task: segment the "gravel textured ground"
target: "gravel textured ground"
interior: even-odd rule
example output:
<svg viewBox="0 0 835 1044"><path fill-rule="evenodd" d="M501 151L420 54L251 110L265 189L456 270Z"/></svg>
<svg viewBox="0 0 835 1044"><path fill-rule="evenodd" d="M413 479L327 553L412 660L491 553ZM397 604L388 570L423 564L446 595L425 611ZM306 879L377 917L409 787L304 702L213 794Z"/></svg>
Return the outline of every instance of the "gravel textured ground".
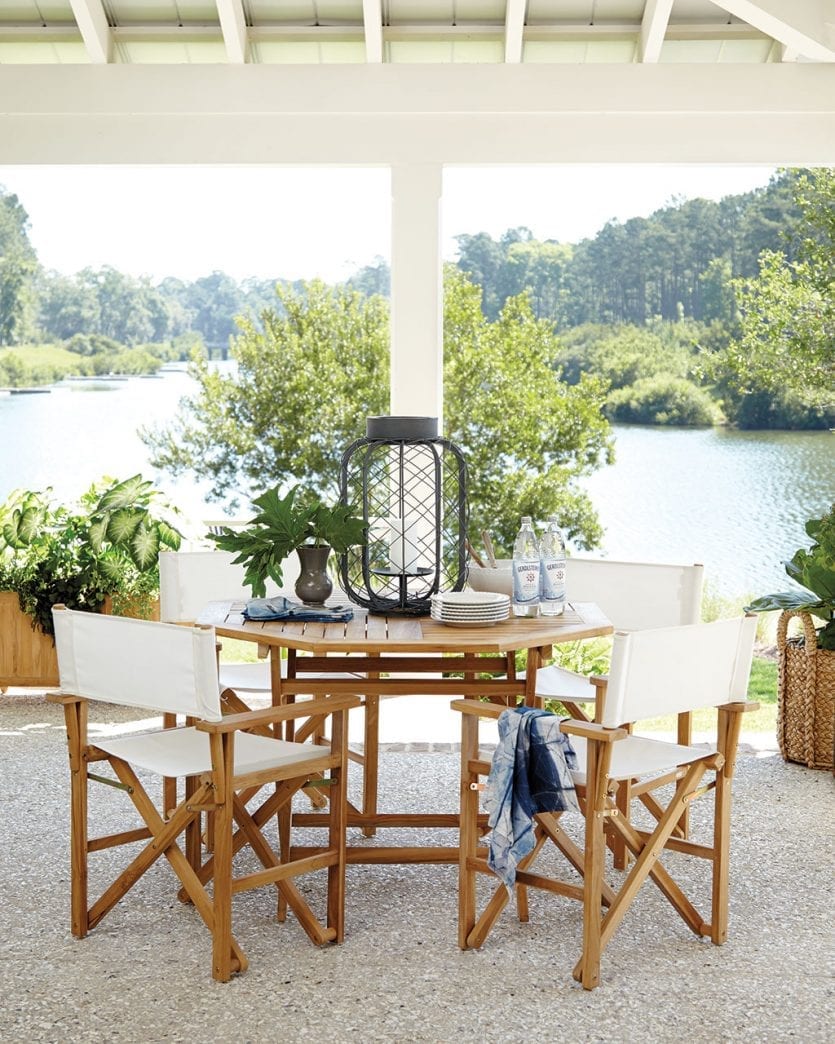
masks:
<svg viewBox="0 0 835 1044"><path fill-rule="evenodd" d="M276 925L269 889L236 898L235 932L250 960L249 973L221 986L210 979L210 938L194 911L177 903L172 875L163 860L83 942L69 935L67 768L62 714L38 696L0 696L0 787L4 843L0 847L2 1041L28 1042L285 1041L519 1041L554 1039L575 1042L831 1041L833 1037L835 782L831 774L786 764L774 752L750 750L740 756L735 786L730 939L722 948L696 939L653 887L645 887L603 957L601 988L585 994L569 974L581 947L580 905L558 897L532 894L530 923L519 925L509 907L481 951L461 953L456 946L456 870L437 866L351 867L348 872L347 939L342 947L314 948L294 921ZM380 761L384 806L403 810L456 809L458 758L448 747L386 750ZM118 823L124 795L99 786L95 801L108 825ZM704 897L704 867L673 856L676 873ZM92 856L93 889L120 862L117 851ZM98 707L90 728L123 730L130 719ZM451 832L429 832L426 840L452 842ZM319 883L309 876L304 890L318 899ZM404 836L389 830L383 842Z"/></svg>

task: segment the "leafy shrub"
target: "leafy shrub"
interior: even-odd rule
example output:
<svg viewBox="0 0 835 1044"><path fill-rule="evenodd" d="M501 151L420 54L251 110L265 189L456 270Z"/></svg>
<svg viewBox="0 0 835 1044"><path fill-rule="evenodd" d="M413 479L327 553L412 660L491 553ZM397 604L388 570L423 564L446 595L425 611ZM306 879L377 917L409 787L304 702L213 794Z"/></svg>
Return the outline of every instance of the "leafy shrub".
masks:
<svg viewBox="0 0 835 1044"><path fill-rule="evenodd" d="M88 334L77 333L65 342L65 347L71 352L84 356L90 356L104 354L115 354L121 350L123 346L116 341L103 335L94 333Z"/></svg>
<svg viewBox="0 0 835 1044"><path fill-rule="evenodd" d="M73 609L99 611L106 596L113 595L115 612L129 603L147 604L158 588L158 555L160 548L178 549L181 539L168 506L151 482L138 475L121 482L110 480L103 486L92 485L75 505L54 504L50 489L43 491L15 490L0 508L0 588L17 591L21 608L45 634L53 634L51 610L59 602Z"/></svg>
<svg viewBox="0 0 835 1044"><path fill-rule="evenodd" d="M718 418L717 408L706 391L684 378L664 375L637 380L633 386L612 391L607 400L606 412L610 419L624 423L631 423L688 426L711 426Z"/></svg>
<svg viewBox="0 0 835 1044"><path fill-rule="evenodd" d="M807 394L786 389L771 391L762 389L744 394L732 408L731 417L738 427L745 430L772 429L803 430L825 430L835 426L835 397L831 393L828 401L822 396Z"/></svg>

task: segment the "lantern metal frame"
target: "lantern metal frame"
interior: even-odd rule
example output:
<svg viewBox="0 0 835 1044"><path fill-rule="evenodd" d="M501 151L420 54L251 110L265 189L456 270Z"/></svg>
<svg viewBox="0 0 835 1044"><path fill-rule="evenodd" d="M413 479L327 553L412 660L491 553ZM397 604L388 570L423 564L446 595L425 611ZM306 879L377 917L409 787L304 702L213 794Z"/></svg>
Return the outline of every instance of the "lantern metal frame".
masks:
<svg viewBox="0 0 835 1044"><path fill-rule="evenodd" d="M368 417L366 437L352 442L343 455L341 466L340 500L367 522L367 542L339 556L340 583L351 600L375 613L419 616L431 613L431 596L441 591L461 590L466 582L466 540L468 515L466 462L459 448L437 434L437 417Z"/></svg>

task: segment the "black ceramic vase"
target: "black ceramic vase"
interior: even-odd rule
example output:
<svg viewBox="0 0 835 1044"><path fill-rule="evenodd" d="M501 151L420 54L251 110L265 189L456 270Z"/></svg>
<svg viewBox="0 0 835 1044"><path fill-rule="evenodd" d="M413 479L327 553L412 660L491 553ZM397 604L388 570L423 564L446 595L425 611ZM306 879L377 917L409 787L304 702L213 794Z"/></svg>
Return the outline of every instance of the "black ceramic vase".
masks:
<svg viewBox="0 0 835 1044"><path fill-rule="evenodd" d="M295 585L295 592L298 598L306 605L322 605L332 592L333 586L327 572L327 564L331 549L329 545L305 545L297 548L301 568L300 575Z"/></svg>

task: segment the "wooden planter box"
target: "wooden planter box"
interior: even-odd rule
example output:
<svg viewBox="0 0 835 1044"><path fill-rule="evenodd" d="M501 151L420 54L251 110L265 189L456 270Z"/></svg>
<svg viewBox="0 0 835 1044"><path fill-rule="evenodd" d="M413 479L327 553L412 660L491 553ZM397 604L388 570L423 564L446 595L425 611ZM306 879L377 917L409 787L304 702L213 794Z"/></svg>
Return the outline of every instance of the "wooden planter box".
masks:
<svg viewBox="0 0 835 1044"><path fill-rule="evenodd" d="M0 591L0 687L17 686L28 687L57 686L59 681L57 659L52 637L46 635L32 626L32 618L20 610L17 593L12 591Z"/></svg>
<svg viewBox="0 0 835 1044"><path fill-rule="evenodd" d="M23 687L44 687L57 686L59 682L57 658L52 636L48 636L32 626L32 618L20 610L17 592L0 590L0 690L10 686ZM109 598L105 603L105 612L110 612ZM159 619L158 605L153 618Z"/></svg>

